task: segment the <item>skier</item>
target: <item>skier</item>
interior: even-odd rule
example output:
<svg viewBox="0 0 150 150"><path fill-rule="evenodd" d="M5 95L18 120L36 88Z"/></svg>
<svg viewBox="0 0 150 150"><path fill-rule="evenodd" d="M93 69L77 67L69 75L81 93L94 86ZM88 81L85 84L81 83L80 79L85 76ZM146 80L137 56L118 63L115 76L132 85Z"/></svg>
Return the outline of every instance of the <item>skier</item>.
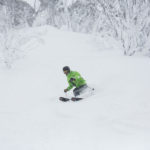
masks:
<svg viewBox="0 0 150 150"><path fill-rule="evenodd" d="M83 79L79 73L75 71L71 71L69 67L68 66L64 66L66 67L63 67L63 71L64 73L67 77L67 79L69 86L65 89L64 90L65 93L69 91L74 87L76 88L73 90L73 91L75 98L71 98L73 99L71 100L78 100L83 98L76 98L78 96L88 87L85 80Z"/></svg>

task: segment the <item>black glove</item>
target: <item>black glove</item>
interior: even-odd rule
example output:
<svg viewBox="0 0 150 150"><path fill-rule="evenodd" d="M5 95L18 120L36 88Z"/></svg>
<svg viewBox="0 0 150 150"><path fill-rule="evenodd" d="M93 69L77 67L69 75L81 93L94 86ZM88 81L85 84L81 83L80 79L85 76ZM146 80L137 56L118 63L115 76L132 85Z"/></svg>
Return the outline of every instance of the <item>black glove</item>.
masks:
<svg viewBox="0 0 150 150"><path fill-rule="evenodd" d="M67 91L68 93L68 89L64 89L65 94Z"/></svg>
<svg viewBox="0 0 150 150"><path fill-rule="evenodd" d="M71 82L75 81L76 79L75 78L71 78L70 81Z"/></svg>

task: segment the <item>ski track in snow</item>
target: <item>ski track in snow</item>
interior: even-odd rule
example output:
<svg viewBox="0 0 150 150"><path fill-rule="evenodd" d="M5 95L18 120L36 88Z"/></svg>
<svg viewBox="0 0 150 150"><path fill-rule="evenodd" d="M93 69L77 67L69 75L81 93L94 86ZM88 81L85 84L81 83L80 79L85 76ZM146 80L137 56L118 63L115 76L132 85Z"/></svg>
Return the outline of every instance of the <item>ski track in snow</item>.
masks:
<svg viewBox="0 0 150 150"><path fill-rule="evenodd" d="M150 150L150 97L149 93L150 79L150 59L145 57L126 57L122 55L119 44L109 38L97 38L93 36L62 31L47 26L33 29L29 29L24 32L39 36L44 41L40 44L34 40L34 47L31 46L31 51L27 51L27 56L22 60L18 61L11 70L1 70L0 77L0 139L0 150L78 150ZM80 72L90 86L95 88L95 95L79 102L71 102L63 103L58 100L59 96L65 96L63 90L67 85L66 78L62 71L62 67L68 65L73 69ZM70 97L72 92L68 93Z"/></svg>

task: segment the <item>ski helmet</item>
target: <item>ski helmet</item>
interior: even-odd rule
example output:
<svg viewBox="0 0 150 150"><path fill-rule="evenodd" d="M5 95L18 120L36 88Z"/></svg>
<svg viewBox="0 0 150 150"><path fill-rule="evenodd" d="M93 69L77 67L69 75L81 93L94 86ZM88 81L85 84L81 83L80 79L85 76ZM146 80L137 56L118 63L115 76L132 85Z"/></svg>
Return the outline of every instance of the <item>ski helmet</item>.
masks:
<svg viewBox="0 0 150 150"><path fill-rule="evenodd" d="M68 66L64 66L66 67L63 67L63 71L67 71L70 72L70 68Z"/></svg>

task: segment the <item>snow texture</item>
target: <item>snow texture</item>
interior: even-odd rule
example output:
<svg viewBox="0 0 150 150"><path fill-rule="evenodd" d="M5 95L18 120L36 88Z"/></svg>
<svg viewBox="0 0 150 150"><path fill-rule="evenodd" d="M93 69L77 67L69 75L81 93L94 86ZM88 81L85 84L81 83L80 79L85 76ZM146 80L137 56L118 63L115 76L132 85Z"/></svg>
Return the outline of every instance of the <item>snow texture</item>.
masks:
<svg viewBox="0 0 150 150"><path fill-rule="evenodd" d="M59 31L54 28L46 26L38 28L21 30L25 33L27 32L33 35L37 35L43 42L39 43L39 40L34 41L34 48L30 42L23 47L30 46L30 51L26 51L26 56L14 64L12 69L7 69L1 68L0 75L0 150L150 150L150 96L149 92L150 86L150 58L138 56L131 57L122 55L119 44L111 38L105 37L99 39L91 35L80 34L63 31ZM68 65L72 70L79 71L83 77L87 80L88 85L96 89L95 93L93 96L81 101L64 103L58 100L59 96L65 96L63 89L67 87L67 83L66 78L62 71L62 67ZM68 95L72 95L71 91Z"/></svg>

